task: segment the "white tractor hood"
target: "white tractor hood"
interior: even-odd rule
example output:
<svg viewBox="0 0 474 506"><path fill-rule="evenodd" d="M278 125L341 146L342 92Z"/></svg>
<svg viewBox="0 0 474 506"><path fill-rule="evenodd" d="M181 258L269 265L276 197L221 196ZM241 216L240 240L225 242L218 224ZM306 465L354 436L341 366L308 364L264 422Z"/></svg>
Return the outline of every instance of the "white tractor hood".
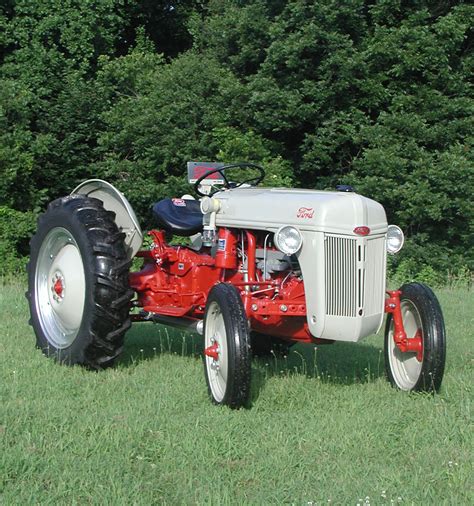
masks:
<svg viewBox="0 0 474 506"><path fill-rule="evenodd" d="M339 192L298 189L268 188L237 188L216 193L213 197L220 201L220 209L217 214L216 221L217 226L257 229L276 231L281 225L293 225L302 231L321 232L339 234L352 234L355 227L366 226L370 228L370 234L385 234L387 230L387 221L383 206L372 200L352 192Z"/></svg>

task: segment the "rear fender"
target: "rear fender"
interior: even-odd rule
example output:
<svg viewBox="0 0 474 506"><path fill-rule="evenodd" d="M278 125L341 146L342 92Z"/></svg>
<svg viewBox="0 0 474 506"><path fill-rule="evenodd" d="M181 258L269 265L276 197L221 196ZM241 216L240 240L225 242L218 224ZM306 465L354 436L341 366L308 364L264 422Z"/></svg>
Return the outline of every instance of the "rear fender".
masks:
<svg viewBox="0 0 474 506"><path fill-rule="evenodd" d="M141 247L143 240L143 234L134 211L130 204L123 194L111 184L105 181L98 179L91 179L83 182L72 191L71 194L81 194L101 200L106 210L111 211L115 213L115 222L121 232L125 233L125 244L128 258L132 259Z"/></svg>

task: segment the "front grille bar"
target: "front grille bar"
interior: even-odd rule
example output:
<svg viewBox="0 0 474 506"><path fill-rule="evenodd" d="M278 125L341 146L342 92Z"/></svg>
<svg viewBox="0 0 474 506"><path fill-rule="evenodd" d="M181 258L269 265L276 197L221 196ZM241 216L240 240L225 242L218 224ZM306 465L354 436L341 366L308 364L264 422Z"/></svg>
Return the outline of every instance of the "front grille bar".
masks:
<svg viewBox="0 0 474 506"><path fill-rule="evenodd" d="M363 306L364 295L363 291L364 285L363 280L364 274L363 269L357 269L357 240L355 239L327 235L325 239L325 265L326 315L353 317L357 316L358 308Z"/></svg>

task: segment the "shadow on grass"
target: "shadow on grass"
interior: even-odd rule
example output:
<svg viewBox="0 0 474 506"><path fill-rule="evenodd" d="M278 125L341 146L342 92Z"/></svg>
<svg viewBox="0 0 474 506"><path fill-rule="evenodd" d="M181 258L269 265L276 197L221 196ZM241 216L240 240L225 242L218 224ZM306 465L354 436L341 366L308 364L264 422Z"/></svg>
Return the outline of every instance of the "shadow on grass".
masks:
<svg viewBox="0 0 474 506"><path fill-rule="evenodd" d="M258 398L260 392L269 378L285 375L303 375L308 377L317 378L326 383L341 385L352 385L358 383L366 383L384 375L384 361L382 349L365 343L350 343L340 342L330 345L318 345L298 344L292 347L286 357L275 354L263 357L254 357L252 364L252 403ZM117 365L128 367L145 360L150 360L163 354L193 357L200 360L203 352L203 338L198 335L151 323L135 323L127 335L125 349Z"/></svg>
<svg viewBox="0 0 474 506"><path fill-rule="evenodd" d="M181 331L171 327L145 322L147 323L134 323L125 338L125 347L124 351L117 362L118 366L127 367L163 354L173 355L201 357L203 350L203 340L201 336L193 333Z"/></svg>
<svg viewBox="0 0 474 506"><path fill-rule="evenodd" d="M351 385L372 381L384 375L384 359L382 349L368 344L339 342L331 345L298 344L292 347L287 356L273 355L254 359L252 372L253 392L253 401L257 398L266 381L271 377L297 374L312 378L317 378L325 383L341 385Z"/></svg>

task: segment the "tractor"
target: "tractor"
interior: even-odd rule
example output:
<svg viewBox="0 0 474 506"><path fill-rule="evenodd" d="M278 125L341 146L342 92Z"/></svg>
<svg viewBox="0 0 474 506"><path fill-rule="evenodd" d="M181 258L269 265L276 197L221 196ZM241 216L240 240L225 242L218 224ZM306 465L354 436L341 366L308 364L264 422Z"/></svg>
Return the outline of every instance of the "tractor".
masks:
<svg viewBox="0 0 474 506"><path fill-rule="evenodd" d="M123 350L125 334L133 321L148 321L187 329L204 341L203 356L205 376L210 399L217 404L237 408L249 405L252 355L267 351L277 346L287 350L294 343L330 344L338 341L357 342L381 329L386 315L384 349L386 375L391 384L400 390L435 392L440 388L445 367L446 339L442 312L436 296L427 285L411 282L396 290L386 290L386 254L395 254L403 247L404 235L400 227L388 224L383 205L356 193L351 186L340 185L333 191L258 186L266 178L263 167L250 163L227 164L188 161L188 177L197 197L191 195L163 199L151 206L155 228L149 232L150 244L143 249L143 234L134 211L125 196L110 183L96 179L84 181L67 196L54 200L39 218L36 232L31 241L27 296L37 345L44 354L63 364L81 364L96 371L111 365ZM139 269L130 271L133 259L139 259Z"/></svg>

